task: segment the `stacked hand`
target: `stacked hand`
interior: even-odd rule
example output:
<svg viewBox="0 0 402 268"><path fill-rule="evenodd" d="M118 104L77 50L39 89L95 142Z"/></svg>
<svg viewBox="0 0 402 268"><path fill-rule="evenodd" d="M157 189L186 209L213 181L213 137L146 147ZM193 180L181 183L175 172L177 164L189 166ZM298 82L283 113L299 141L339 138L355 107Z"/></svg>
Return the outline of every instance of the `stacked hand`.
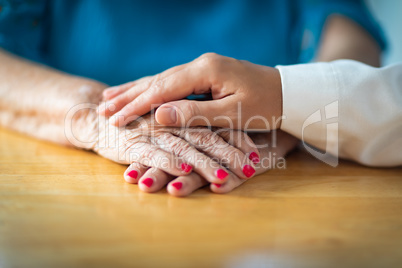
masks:
<svg viewBox="0 0 402 268"><path fill-rule="evenodd" d="M110 118L111 125L119 127L127 126L124 132L128 137L120 149L125 153L122 157L124 163L132 163L125 173L126 182L138 183L141 190L148 192L156 192L166 185L169 193L178 196L184 196L209 183L212 191L218 193L229 192L241 184L247 179L270 168L264 162L270 153L278 158L282 157L296 145L297 140L284 132L278 131L276 147L272 146L270 133L253 134L251 139L241 130L271 130L279 127L282 110L282 99L280 75L276 69L213 54L206 54L189 63L174 67L160 74L106 89L103 94L107 102L99 107L99 114ZM183 100L186 96L211 93L213 100L208 101ZM150 128L150 116L140 117L157 107L155 127ZM207 128L194 126L212 126L225 128L218 128L216 133ZM102 154L108 158L108 150L98 150ZM166 160L166 165L162 166L159 160ZM262 146L258 151L256 145Z"/></svg>

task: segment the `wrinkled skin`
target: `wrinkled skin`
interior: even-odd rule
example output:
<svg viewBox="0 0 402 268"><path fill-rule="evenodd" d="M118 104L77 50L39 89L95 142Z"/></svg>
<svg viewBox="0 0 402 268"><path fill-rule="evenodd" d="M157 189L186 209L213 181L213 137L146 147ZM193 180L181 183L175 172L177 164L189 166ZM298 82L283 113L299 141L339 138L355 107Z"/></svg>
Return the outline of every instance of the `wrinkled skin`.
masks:
<svg viewBox="0 0 402 268"><path fill-rule="evenodd" d="M254 165L252 161L248 159L247 154L253 152L259 152L249 137L242 132L229 130L216 130L215 132L206 128L201 128L183 129L159 126L150 115L147 115L129 125L125 128L117 128L109 125L106 120L100 120L99 127L99 139L94 149L99 154L114 161L125 164L136 162L143 165L159 167L166 172L172 175L179 176L186 173L181 168L182 163L190 164L194 169L197 172L212 183L222 183L226 180L221 180L216 177L214 173L216 169L226 169L217 162L225 160L230 171L243 179L247 179L240 169L246 164L252 166ZM235 166L235 160L240 161Z"/></svg>
<svg viewBox="0 0 402 268"><path fill-rule="evenodd" d="M272 146L272 133L251 134L252 140L241 131L217 129L211 130L203 127L189 128L184 129L160 126L151 115L146 115L140 120L135 121L125 128L117 128L110 125L106 120L100 123L99 140L94 150L101 155L114 161L125 164L131 164L126 171L124 177L128 183L138 183L141 190L147 192L156 192L166 186L169 193L176 196L187 196L199 188L209 184L212 191L216 193L227 193L245 182L247 178L242 171L244 163L253 166L256 170L256 174L260 174L272 167L266 165L266 160L273 157L280 158L293 149L298 140L280 130L276 134L276 146ZM261 162L256 164L248 159L248 154L257 151L254 143L259 146L269 144L258 149ZM222 180L216 177L216 169L222 169L228 172L228 176ZM182 163L189 163L193 168L192 172L184 172L180 167ZM151 186L141 183L150 178L154 181ZM134 178L128 175L133 169L138 175ZM181 182L181 189L176 188L177 182Z"/></svg>

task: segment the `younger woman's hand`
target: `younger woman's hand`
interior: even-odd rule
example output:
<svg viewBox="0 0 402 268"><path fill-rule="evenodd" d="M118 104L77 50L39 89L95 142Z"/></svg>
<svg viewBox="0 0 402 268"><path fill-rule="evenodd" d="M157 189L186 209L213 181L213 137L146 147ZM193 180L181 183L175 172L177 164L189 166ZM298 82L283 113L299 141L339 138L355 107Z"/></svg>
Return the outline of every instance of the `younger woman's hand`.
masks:
<svg viewBox="0 0 402 268"><path fill-rule="evenodd" d="M112 124L119 126L125 125L154 108L160 106L156 112L156 119L161 125L186 127L193 126L214 126L234 129L253 130L260 130L275 129L279 127L282 113L282 93L280 73L277 69L218 55L213 53L207 53L189 63L171 68L157 75L104 90L104 97L109 101L98 111L103 116L113 116ZM194 101L181 99L193 94L197 95L211 93L213 100L209 101Z"/></svg>

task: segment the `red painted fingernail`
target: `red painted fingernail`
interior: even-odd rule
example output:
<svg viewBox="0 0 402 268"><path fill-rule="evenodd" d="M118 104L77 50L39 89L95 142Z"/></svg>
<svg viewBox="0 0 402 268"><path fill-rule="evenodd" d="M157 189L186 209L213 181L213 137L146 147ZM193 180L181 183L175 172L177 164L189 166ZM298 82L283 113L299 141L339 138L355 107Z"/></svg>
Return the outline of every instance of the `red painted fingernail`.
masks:
<svg viewBox="0 0 402 268"><path fill-rule="evenodd" d="M135 170L131 170L127 175L132 178L136 179L138 176L138 172Z"/></svg>
<svg viewBox="0 0 402 268"><path fill-rule="evenodd" d="M180 190L181 189L183 185L182 182L174 182L176 183L172 183L172 186L178 190Z"/></svg>
<svg viewBox="0 0 402 268"><path fill-rule="evenodd" d="M219 170L216 170L216 174L217 178L221 179L221 180L227 177L228 175L228 174L225 170L221 169L217 169Z"/></svg>
<svg viewBox="0 0 402 268"><path fill-rule="evenodd" d="M142 183L148 187L151 187L153 185L153 181L154 182L152 178L147 178L143 180Z"/></svg>
<svg viewBox="0 0 402 268"><path fill-rule="evenodd" d="M213 183L213 185L214 185L218 188L219 188L223 185L221 184L219 184Z"/></svg>
<svg viewBox="0 0 402 268"><path fill-rule="evenodd" d="M259 163L260 161L260 159L257 153L253 152L251 154L250 152L249 159L254 163Z"/></svg>
<svg viewBox="0 0 402 268"><path fill-rule="evenodd" d="M255 173L255 169L252 166L248 165L244 165L243 168L243 170L242 170L244 174L247 178L249 178Z"/></svg>
<svg viewBox="0 0 402 268"><path fill-rule="evenodd" d="M187 173L191 171L192 170L192 166L186 163L182 163L181 165L181 169L185 172Z"/></svg>

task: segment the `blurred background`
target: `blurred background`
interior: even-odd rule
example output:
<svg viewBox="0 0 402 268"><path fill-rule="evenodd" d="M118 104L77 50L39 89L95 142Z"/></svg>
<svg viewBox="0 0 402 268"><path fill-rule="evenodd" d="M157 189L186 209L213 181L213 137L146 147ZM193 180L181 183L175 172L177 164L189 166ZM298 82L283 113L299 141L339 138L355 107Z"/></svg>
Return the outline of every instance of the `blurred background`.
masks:
<svg viewBox="0 0 402 268"><path fill-rule="evenodd" d="M382 26L388 41L388 48L384 55L383 61L383 65L391 64L397 62L402 62L402 0L366 0L366 2L373 14L377 19Z"/></svg>

